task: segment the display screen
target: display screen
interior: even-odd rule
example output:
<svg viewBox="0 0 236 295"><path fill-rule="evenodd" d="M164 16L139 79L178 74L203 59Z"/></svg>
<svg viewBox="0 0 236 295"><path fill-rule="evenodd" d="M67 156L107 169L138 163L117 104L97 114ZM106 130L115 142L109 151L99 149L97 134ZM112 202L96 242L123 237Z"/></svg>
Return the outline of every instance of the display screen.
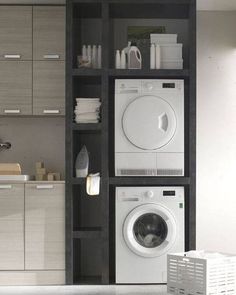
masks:
<svg viewBox="0 0 236 295"><path fill-rule="evenodd" d="M175 196L175 191L163 191L163 196Z"/></svg>
<svg viewBox="0 0 236 295"><path fill-rule="evenodd" d="M163 83L162 86L162 88L175 88L175 83Z"/></svg>

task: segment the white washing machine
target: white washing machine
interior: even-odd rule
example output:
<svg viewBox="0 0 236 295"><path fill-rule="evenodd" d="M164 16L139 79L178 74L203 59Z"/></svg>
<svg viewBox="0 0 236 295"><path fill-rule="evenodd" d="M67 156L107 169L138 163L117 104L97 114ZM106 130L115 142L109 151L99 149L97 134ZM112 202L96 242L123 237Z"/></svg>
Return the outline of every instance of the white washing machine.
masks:
<svg viewBox="0 0 236 295"><path fill-rule="evenodd" d="M166 283L167 271L167 253L183 252L185 250L184 245L185 236L184 235L184 187L116 187L116 283L131 284L139 284Z"/></svg>
<svg viewBox="0 0 236 295"><path fill-rule="evenodd" d="M115 80L115 176L184 176L184 80L141 80L133 79L119 80Z"/></svg>

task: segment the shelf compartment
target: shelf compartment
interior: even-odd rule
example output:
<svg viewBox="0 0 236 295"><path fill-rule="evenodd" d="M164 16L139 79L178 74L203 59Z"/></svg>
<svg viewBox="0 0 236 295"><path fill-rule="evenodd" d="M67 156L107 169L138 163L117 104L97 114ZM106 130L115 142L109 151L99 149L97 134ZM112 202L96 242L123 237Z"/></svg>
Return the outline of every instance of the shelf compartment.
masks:
<svg viewBox="0 0 236 295"><path fill-rule="evenodd" d="M74 68L72 72L72 75L75 76L83 77L94 76L101 76L102 74L102 70L100 69L84 68Z"/></svg>
<svg viewBox="0 0 236 295"><path fill-rule="evenodd" d="M86 228L79 228L74 230L73 233L73 238L76 239L100 239L101 237L101 227L96 227L88 228L84 227Z"/></svg>
<svg viewBox="0 0 236 295"><path fill-rule="evenodd" d="M147 18L145 19L154 18L177 19L184 19L189 17L189 1L178 1L174 0L170 1L160 0L154 1L145 1L145 3L141 1L135 1L135 2L131 0L124 3L124 1L113 1L110 5L110 17L113 18ZM148 6L147 3L148 2Z"/></svg>
<svg viewBox="0 0 236 295"><path fill-rule="evenodd" d="M74 283L79 284L90 284L101 283L102 271L102 243L101 239L96 239L93 238L89 239L74 239L73 241L74 263Z"/></svg>
<svg viewBox="0 0 236 295"><path fill-rule="evenodd" d="M102 220L101 219L101 211L102 213L101 205L101 195L95 196L91 196L87 195L86 190L85 179L84 181L84 185L74 185L73 188L73 229L80 231L84 231L82 230L88 231L88 229L97 229L95 230L101 229Z"/></svg>
<svg viewBox="0 0 236 295"><path fill-rule="evenodd" d="M161 78L188 78L189 76L189 71L188 69L178 70L167 70L163 69L159 70L143 70L145 69L138 70L124 69L126 70L116 69L110 69L108 72L110 77L139 77L146 78L144 77Z"/></svg>
<svg viewBox="0 0 236 295"><path fill-rule="evenodd" d="M101 123L91 123L81 124L83 123L79 124L73 123L72 126L72 130L76 131L80 131L82 133L87 133L92 132L90 133L96 132L100 132L102 128L102 127Z"/></svg>
<svg viewBox="0 0 236 295"><path fill-rule="evenodd" d="M109 180L110 185L122 185L126 186L128 185L133 186L131 185L142 186L147 186L152 185L150 186L157 185L155 186L162 185L189 185L190 183L190 178L188 177L110 177Z"/></svg>

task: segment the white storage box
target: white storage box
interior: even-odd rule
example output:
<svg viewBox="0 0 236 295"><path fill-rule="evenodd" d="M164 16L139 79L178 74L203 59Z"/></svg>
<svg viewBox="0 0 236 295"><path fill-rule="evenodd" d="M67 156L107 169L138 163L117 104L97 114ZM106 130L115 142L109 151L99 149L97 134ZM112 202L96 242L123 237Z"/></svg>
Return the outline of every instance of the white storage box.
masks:
<svg viewBox="0 0 236 295"><path fill-rule="evenodd" d="M160 44L161 58L161 60L181 60L183 58L182 53L183 45L181 44Z"/></svg>
<svg viewBox="0 0 236 295"><path fill-rule="evenodd" d="M162 44L177 43L177 34L150 34L150 42L156 44L156 43L158 44Z"/></svg>
<svg viewBox="0 0 236 295"><path fill-rule="evenodd" d="M183 69L183 59L181 60L165 60L161 61L161 69Z"/></svg>
<svg viewBox="0 0 236 295"><path fill-rule="evenodd" d="M172 254L168 255L167 260L168 264L167 283L168 294L195 295L236 295L236 255L199 251L190 251L189 253L193 252L200 253L198 256L203 258L188 257L188 252L177 254Z"/></svg>

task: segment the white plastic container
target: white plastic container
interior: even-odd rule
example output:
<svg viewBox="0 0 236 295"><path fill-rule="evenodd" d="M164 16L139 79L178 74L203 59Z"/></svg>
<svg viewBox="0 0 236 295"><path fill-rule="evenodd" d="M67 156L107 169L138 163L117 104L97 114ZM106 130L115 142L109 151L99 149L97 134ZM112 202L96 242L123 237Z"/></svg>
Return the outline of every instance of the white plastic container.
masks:
<svg viewBox="0 0 236 295"><path fill-rule="evenodd" d="M183 45L181 44L160 44L161 52L161 59L164 60L181 60L183 57L182 53L183 47Z"/></svg>
<svg viewBox="0 0 236 295"><path fill-rule="evenodd" d="M141 69L142 67L142 58L140 50L138 48L135 43L131 43L131 45L128 54L128 69Z"/></svg>
<svg viewBox="0 0 236 295"><path fill-rule="evenodd" d="M177 34L150 34L150 41L151 43L166 44L173 43L171 44L177 43Z"/></svg>
<svg viewBox="0 0 236 295"><path fill-rule="evenodd" d="M101 69L102 63L102 49L101 45L98 45L97 61L97 65L98 69Z"/></svg>
<svg viewBox="0 0 236 295"><path fill-rule="evenodd" d="M161 69L183 69L183 59L179 60L162 60L161 63Z"/></svg>
<svg viewBox="0 0 236 295"><path fill-rule="evenodd" d="M155 49L155 44L151 44L150 51L150 69L155 69L156 65L155 64L155 54L156 56Z"/></svg>
<svg viewBox="0 0 236 295"><path fill-rule="evenodd" d="M97 46L95 45L93 45L92 50L92 68L97 68Z"/></svg>
<svg viewBox="0 0 236 295"><path fill-rule="evenodd" d="M167 255L168 270L167 275L167 290L168 294L199 295L236 295L236 256L228 254L210 252L200 251L196 251L203 254L195 256L203 258L188 257L188 252L176 254L171 254Z"/></svg>
<svg viewBox="0 0 236 295"><path fill-rule="evenodd" d="M120 51L118 50L116 50L115 65L116 69L120 69L121 67L121 60Z"/></svg>
<svg viewBox="0 0 236 295"><path fill-rule="evenodd" d="M126 55L124 50L122 50L121 53L121 63L120 68L122 69L126 69Z"/></svg>
<svg viewBox="0 0 236 295"><path fill-rule="evenodd" d="M156 69L160 69L161 67L161 49L159 44L156 44L155 47L155 67Z"/></svg>

